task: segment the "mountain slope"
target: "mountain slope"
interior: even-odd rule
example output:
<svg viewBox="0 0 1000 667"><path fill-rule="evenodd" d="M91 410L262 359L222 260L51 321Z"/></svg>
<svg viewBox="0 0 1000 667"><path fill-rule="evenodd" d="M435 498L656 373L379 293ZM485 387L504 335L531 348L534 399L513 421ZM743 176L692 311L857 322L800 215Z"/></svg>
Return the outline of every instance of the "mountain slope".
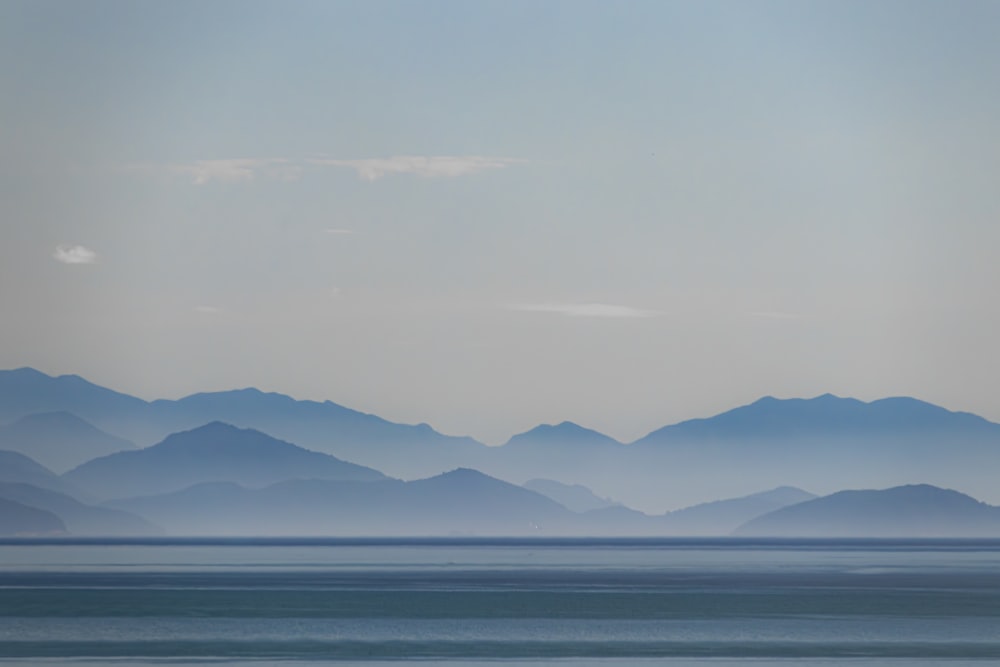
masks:
<svg viewBox="0 0 1000 667"><path fill-rule="evenodd" d="M0 536L38 535L59 534L66 532L65 525L55 514L11 500L0 498Z"/></svg>
<svg viewBox="0 0 1000 667"><path fill-rule="evenodd" d="M79 499L85 495L77 488L31 458L18 452L0 450L0 482L23 483L69 495Z"/></svg>
<svg viewBox="0 0 1000 667"><path fill-rule="evenodd" d="M1000 537L1000 508L987 505L956 491L923 484L897 487L883 490L857 490L843 491L779 509L750 521L734 531L738 535L813 537L974 537L979 536Z"/></svg>
<svg viewBox="0 0 1000 667"><path fill-rule="evenodd" d="M665 530L671 534L691 536L706 535L727 535L750 520L786 506L792 505L812 499L817 496L797 488L788 486L741 497L704 503L670 512L662 517Z"/></svg>
<svg viewBox="0 0 1000 667"><path fill-rule="evenodd" d="M238 428L217 421L192 430L174 434L155 446L139 450L121 452L90 461L67 473L65 479L96 496L107 498L170 492L203 482L228 481L254 487L263 486L287 479L312 478L371 481L385 478L380 472L278 440L258 431Z"/></svg>
<svg viewBox="0 0 1000 667"><path fill-rule="evenodd" d="M574 512L584 512L618 506L618 504L610 500L599 497L586 487L578 484L571 485L548 479L533 479L523 484L524 488L546 496Z"/></svg>
<svg viewBox="0 0 1000 667"><path fill-rule="evenodd" d="M21 368L13 370L0 370L0 422L10 422L32 414L51 412L69 412L89 420L90 416L111 417L127 417L141 413L149 405L143 400L101 387L75 375L50 376L30 368Z"/></svg>
<svg viewBox="0 0 1000 667"><path fill-rule="evenodd" d="M115 500L108 505L139 513L162 525L173 534L198 535L437 535L464 534L497 535L557 534L575 515L544 496L473 471L460 469L431 478L410 482L389 479L369 482L304 479L286 481L260 489L248 489L232 483L201 484L170 494Z"/></svg>
<svg viewBox="0 0 1000 667"><path fill-rule="evenodd" d="M2 482L0 486L0 497L52 513L62 520L66 531L74 535L115 536L132 535L154 535L162 533L161 529L138 516L119 510L86 505L67 495L33 486L29 484Z"/></svg>
<svg viewBox="0 0 1000 667"><path fill-rule="evenodd" d="M136 448L133 443L106 433L69 412L48 412L28 415L8 425L0 427L0 449L20 452L56 472L64 472L91 459L119 451Z"/></svg>

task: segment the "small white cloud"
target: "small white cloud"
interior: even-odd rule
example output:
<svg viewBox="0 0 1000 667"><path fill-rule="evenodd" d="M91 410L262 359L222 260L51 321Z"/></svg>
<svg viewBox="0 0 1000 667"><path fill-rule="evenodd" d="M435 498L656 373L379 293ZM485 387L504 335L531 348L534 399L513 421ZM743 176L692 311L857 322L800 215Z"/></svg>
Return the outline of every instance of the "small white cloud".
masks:
<svg viewBox="0 0 1000 667"><path fill-rule="evenodd" d="M55 250L53 254L53 258L60 262L67 264L91 264L97 262L97 254L92 250L80 245L59 245Z"/></svg>
<svg viewBox="0 0 1000 667"><path fill-rule="evenodd" d="M349 235L354 233L353 230L340 228L329 228L324 231L328 234L333 235Z"/></svg>
<svg viewBox="0 0 1000 667"><path fill-rule="evenodd" d="M618 305L595 303L571 304L540 303L538 304L517 304L510 306L511 309L522 311L552 313L575 317L618 318L647 318L659 315L660 311L641 309Z"/></svg>
<svg viewBox="0 0 1000 667"><path fill-rule="evenodd" d="M391 174L411 174L429 178L438 177L456 177L471 174L490 169L498 169L525 161L511 158L478 156L393 156L386 158L345 159L330 159L322 158L310 160L312 164L324 166L347 167L355 170L363 180L374 181Z"/></svg>

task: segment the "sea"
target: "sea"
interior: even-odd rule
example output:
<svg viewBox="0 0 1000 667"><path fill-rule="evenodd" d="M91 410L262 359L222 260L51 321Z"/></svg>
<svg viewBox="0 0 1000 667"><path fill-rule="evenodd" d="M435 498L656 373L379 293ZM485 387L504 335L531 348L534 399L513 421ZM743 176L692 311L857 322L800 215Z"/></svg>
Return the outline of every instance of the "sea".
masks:
<svg viewBox="0 0 1000 667"><path fill-rule="evenodd" d="M466 667L632 666L709 667L788 665L857 667L919 665L1000 665L1000 540L570 539L441 539L147 539L143 540L27 539L0 541L0 666L152 666L301 667L321 664L385 666L408 662Z"/></svg>

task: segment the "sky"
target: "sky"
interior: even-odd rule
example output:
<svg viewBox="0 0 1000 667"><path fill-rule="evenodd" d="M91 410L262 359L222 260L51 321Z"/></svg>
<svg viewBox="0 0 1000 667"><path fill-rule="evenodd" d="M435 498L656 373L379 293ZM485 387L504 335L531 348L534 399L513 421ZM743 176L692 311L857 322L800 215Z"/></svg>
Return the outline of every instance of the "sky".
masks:
<svg viewBox="0 0 1000 667"><path fill-rule="evenodd" d="M1000 260L1000 3L984 0L522 1L0 0L0 368L31 366L51 374L77 373L96 383L149 399L250 386L345 406L497 444L537 424L570 420L628 442L670 422L713 414L764 396L807 397L829 392L864 400L906 394L1000 421Z"/></svg>

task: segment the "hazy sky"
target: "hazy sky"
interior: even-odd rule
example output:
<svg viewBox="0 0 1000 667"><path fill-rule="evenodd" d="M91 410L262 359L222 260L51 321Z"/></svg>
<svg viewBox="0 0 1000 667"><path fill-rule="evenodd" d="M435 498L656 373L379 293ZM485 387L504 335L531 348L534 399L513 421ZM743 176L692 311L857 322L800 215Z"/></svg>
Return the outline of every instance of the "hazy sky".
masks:
<svg viewBox="0 0 1000 667"><path fill-rule="evenodd" d="M833 393L867 399L904 393L1000 421L1000 1L838 0L640 2L470 1L0 1L0 367L33 366L52 374L73 373L146 399L251 385L301 398L328 399L389 418L499 442L540 422L574 421L628 441L670 422L720 411L768 394L786 397Z"/></svg>

